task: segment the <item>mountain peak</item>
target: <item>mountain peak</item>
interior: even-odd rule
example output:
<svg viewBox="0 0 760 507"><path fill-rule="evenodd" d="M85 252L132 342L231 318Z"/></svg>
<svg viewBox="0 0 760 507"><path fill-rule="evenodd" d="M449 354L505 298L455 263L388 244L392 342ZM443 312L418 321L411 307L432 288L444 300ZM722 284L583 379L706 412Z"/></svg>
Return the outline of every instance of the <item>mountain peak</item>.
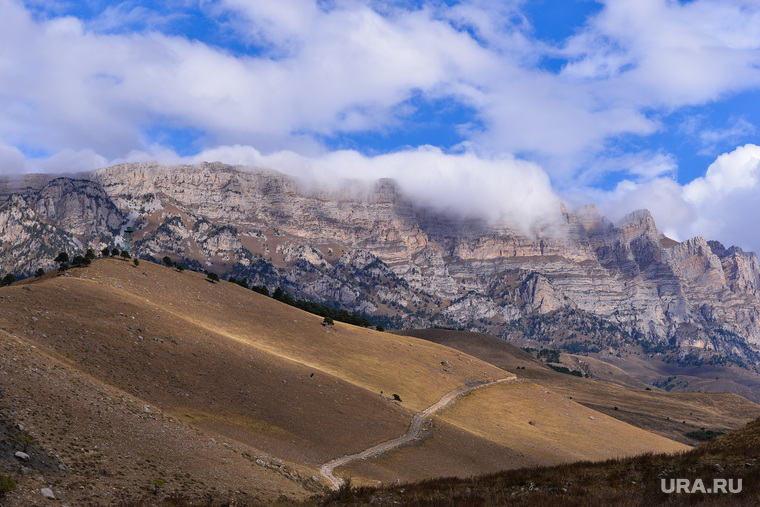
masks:
<svg viewBox="0 0 760 507"><path fill-rule="evenodd" d="M571 308L611 322L624 333L654 342L701 344L700 354L722 354L754 363L760 341L760 267L755 256L698 238L666 246L649 211L637 209L614 225L592 204L565 214L565 222L527 232L506 222L496 223L448 214L407 199L390 178L370 183L337 182L320 190L276 171L245 168L216 163L166 168L154 162L116 166L95 171L86 183L58 181L48 187L23 193L34 216L22 224L5 215L0 216L0 238L18 237L20 227L30 239L44 219L59 228L58 245L79 243L96 251L122 245L120 230L133 225L133 255L158 260L166 256L190 268L205 269L275 289L279 286L298 297L337 304L352 311L365 312L389 329L428 326L467 327L509 338L519 320ZM38 264L51 265L57 251L50 248L35 251L16 248L15 256L0 256L4 269L24 276L34 273ZM727 332L742 339L743 345L723 339ZM688 336L678 330L687 324L698 330Z"/></svg>

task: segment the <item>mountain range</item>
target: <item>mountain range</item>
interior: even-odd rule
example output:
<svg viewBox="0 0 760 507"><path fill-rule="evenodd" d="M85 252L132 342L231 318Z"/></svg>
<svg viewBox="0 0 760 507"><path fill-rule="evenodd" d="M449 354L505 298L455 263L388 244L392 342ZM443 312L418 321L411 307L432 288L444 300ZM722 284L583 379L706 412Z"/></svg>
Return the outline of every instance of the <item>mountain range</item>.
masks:
<svg viewBox="0 0 760 507"><path fill-rule="evenodd" d="M81 252L88 248L122 247L125 227L133 226L132 256L159 261L166 256L190 269L207 270L252 284L281 287L291 295L358 312L390 330L437 326L487 332L526 346L549 347L614 359L622 354L659 358L666 363L687 366L738 364L752 369L760 364L760 267L756 254L698 237L679 242L660 234L650 213L639 209L615 224L599 214L595 206L557 210L556 218L525 228L508 221L466 216L414 202L392 180L309 183L272 170L231 166L219 163L168 167L155 163L125 164L71 176L29 175L5 178L0 185L0 265L3 272L28 277L39 268L52 269L58 251Z"/></svg>
<svg viewBox="0 0 760 507"><path fill-rule="evenodd" d="M620 480L657 489L662 468L671 469L667 457L644 456L644 478L635 465L597 480L582 479L587 463L632 458L643 453L681 453L708 437L732 431L760 416L760 406L736 394L671 392L642 383L604 362L560 353L557 363L488 334L436 329L383 332L338 322L330 324L319 317L239 286L195 272L129 259L95 258L90 265L50 271L0 288L0 502L7 507L51 505L51 495L63 505L171 506L329 504L329 494L345 495L349 478L355 485L387 487L432 478L444 485L454 476L508 495L528 484L512 480L504 487L477 476L511 470L571 504L581 494L584 505L609 505L604 499L590 501ZM717 457L709 453L706 468L717 462L745 481L748 498L756 500L754 446ZM535 467L562 466L581 461L578 477ZM590 377L564 374L555 368L578 368L583 360ZM408 504L397 490L380 505Z"/></svg>

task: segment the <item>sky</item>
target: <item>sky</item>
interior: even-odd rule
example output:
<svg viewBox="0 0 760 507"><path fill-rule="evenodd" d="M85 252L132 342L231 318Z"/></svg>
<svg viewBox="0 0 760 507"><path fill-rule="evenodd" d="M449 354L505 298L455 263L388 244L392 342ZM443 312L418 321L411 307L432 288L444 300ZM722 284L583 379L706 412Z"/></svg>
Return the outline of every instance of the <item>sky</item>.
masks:
<svg viewBox="0 0 760 507"><path fill-rule="evenodd" d="M393 177L411 197L440 208L492 217L509 216L524 225L566 203L569 209L593 202L613 221L640 207L651 210L660 230L679 241L698 235L760 252L760 137L760 3L756 0L429 0L168 0L161 2L138 0L0 0L0 174L84 171L123 162L157 161L168 164L214 161L265 167L321 181Z"/></svg>

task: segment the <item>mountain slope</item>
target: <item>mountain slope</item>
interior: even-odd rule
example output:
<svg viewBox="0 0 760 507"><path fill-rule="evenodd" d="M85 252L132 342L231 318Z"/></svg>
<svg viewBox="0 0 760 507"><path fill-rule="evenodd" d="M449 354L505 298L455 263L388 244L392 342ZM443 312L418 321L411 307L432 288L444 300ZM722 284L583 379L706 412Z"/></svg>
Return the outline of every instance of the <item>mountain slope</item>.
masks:
<svg viewBox="0 0 760 507"><path fill-rule="evenodd" d="M40 267L51 269L56 252L123 246L122 230L129 225L135 229L132 253L145 259L172 258L189 268L204 269L273 288L282 287L292 295L358 312L389 329L443 326L488 332L524 346L555 348L613 363L647 384L674 390L732 391L759 402L757 377L748 373L760 367L760 265L755 254L698 237L679 243L662 236L648 212L638 210L614 225L589 206L574 211L558 210L555 217L526 230L506 220L490 221L453 215L410 201L392 181L306 183L270 170L233 167L218 163L171 167L151 163L121 165L70 178L29 177L1 182L0 195L13 194L0 207L0 267L19 276L32 274ZM743 375L732 364L748 370Z"/></svg>
<svg viewBox="0 0 760 507"><path fill-rule="evenodd" d="M334 458L360 451L404 434L413 417L453 389L490 380L514 378L512 374L475 357L435 343L341 324L323 327L321 319L227 282L213 283L197 272L175 270L143 261L138 267L122 260L96 259L91 266L22 281L0 290L0 329L5 343L0 352L3 375L13 379L0 400L6 429L21 423L38 447L31 455L49 455L65 468L45 470L33 462L28 467L36 473L20 475L14 448L8 448L0 465L22 483L14 495L16 505L33 505L42 483L55 486L64 502L109 501L153 495L153 479L166 481L158 495L176 494L198 499L215 487L218 496L269 502L281 495L300 499L327 485L318 466ZM453 409L470 406L473 395L458 399L443 417L433 417L433 437L397 452L428 453L431 447L449 450L446 459L428 464L434 473L481 473L504 467L504 457L518 454L495 435L512 421L445 421ZM611 436L619 433L618 444L597 449L589 442L570 453L556 449L559 456L600 458L646 450L675 450L683 446L609 418L605 426ZM383 464L377 475L338 469L338 475L370 481L382 480L389 474L404 481L419 476L402 461ZM545 454L526 450L545 447L540 436L524 435L522 453L533 463L547 463ZM532 388L519 390L517 399L528 411L534 401ZM83 478L102 468L103 476L79 489ZM460 466L477 449L489 449L489 454ZM573 410L594 413L568 400ZM152 439L137 441L142 430ZM488 386L477 393L499 392ZM635 433L635 443L621 436ZM35 475L42 470L44 482Z"/></svg>
<svg viewBox="0 0 760 507"><path fill-rule="evenodd" d="M345 489L331 495L301 503L301 505L431 505L443 506L480 505L485 507L507 505L568 505L598 506L673 505L678 506L697 505L754 506L760 499L760 464L757 457L760 452L760 420L755 420L746 426L690 451L674 455L646 455L596 463L582 462L551 467L526 468L470 478L443 478L399 485Z"/></svg>
<svg viewBox="0 0 760 507"><path fill-rule="evenodd" d="M409 328L442 325L482 330L513 340L557 341L567 351L602 348L661 349L672 362L687 365L733 361L752 366L760 361L760 265L755 254L698 237L679 243L662 236L648 212L638 210L614 225L600 215L592 205L572 212L558 210L554 218L527 231L504 220L496 222L453 216L407 200L391 180L372 183L344 182L312 186L273 171L235 167L217 163L172 167L150 164L123 164L89 173L90 181L40 178L6 182L5 193L15 188L38 214L87 247L119 246L118 226L135 225L135 254L159 259L166 255L183 263L274 287L281 286L295 296L335 303L345 308L369 314L388 328ZM0 258L4 269L30 275L38 265L50 266L50 254L39 256L26 248L21 259ZM12 234L0 225L0 239ZM86 228L80 217L92 217Z"/></svg>
<svg viewBox="0 0 760 507"><path fill-rule="evenodd" d="M620 370L613 376L614 366L609 365L600 381L595 373L607 363L597 362L591 369L583 359L561 354L562 364L572 370L577 368L590 373L590 378L582 378L554 371L533 355L505 341L490 335L437 329L397 331L400 335L417 337L451 347L481 359L506 370L515 372L519 379L541 385L547 389L565 396L582 405L633 425L686 444L695 445L700 442L686 435L691 432L706 428L716 431L724 432L737 428L760 415L760 406L734 393L690 393L665 391L657 388L646 388Z"/></svg>

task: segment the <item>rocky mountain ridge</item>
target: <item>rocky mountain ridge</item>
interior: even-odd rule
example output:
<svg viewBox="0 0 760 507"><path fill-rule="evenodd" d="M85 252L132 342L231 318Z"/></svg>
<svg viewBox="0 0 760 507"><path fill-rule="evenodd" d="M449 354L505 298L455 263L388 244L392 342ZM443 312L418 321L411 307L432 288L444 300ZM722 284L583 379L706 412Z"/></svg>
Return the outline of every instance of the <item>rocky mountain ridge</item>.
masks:
<svg viewBox="0 0 760 507"><path fill-rule="evenodd" d="M120 231L129 224L135 228L133 255L160 260L165 254L189 267L206 269L273 288L279 285L295 296L330 303L364 313L389 327L449 326L483 330L511 339L518 329L521 338L538 339L523 322L530 316L544 316L544 322L572 311L587 317L583 329L600 319L620 340L664 345L685 355L729 357L752 364L760 364L760 266L756 254L698 237L679 243L662 236L648 211L636 211L615 224L600 216L594 205L560 213L558 223L535 226L529 233L507 223L452 216L413 204L391 180L380 180L371 185L348 181L331 188L314 188L272 170L238 168L218 163L172 167L149 163L119 165L72 178L29 177L1 182L0 194L9 196L0 207L0 261L3 271L27 276L41 266L49 268L59 249L101 248L121 244ZM568 322L554 319L552 341L570 339ZM572 340L589 340L591 335L580 331Z"/></svg>

